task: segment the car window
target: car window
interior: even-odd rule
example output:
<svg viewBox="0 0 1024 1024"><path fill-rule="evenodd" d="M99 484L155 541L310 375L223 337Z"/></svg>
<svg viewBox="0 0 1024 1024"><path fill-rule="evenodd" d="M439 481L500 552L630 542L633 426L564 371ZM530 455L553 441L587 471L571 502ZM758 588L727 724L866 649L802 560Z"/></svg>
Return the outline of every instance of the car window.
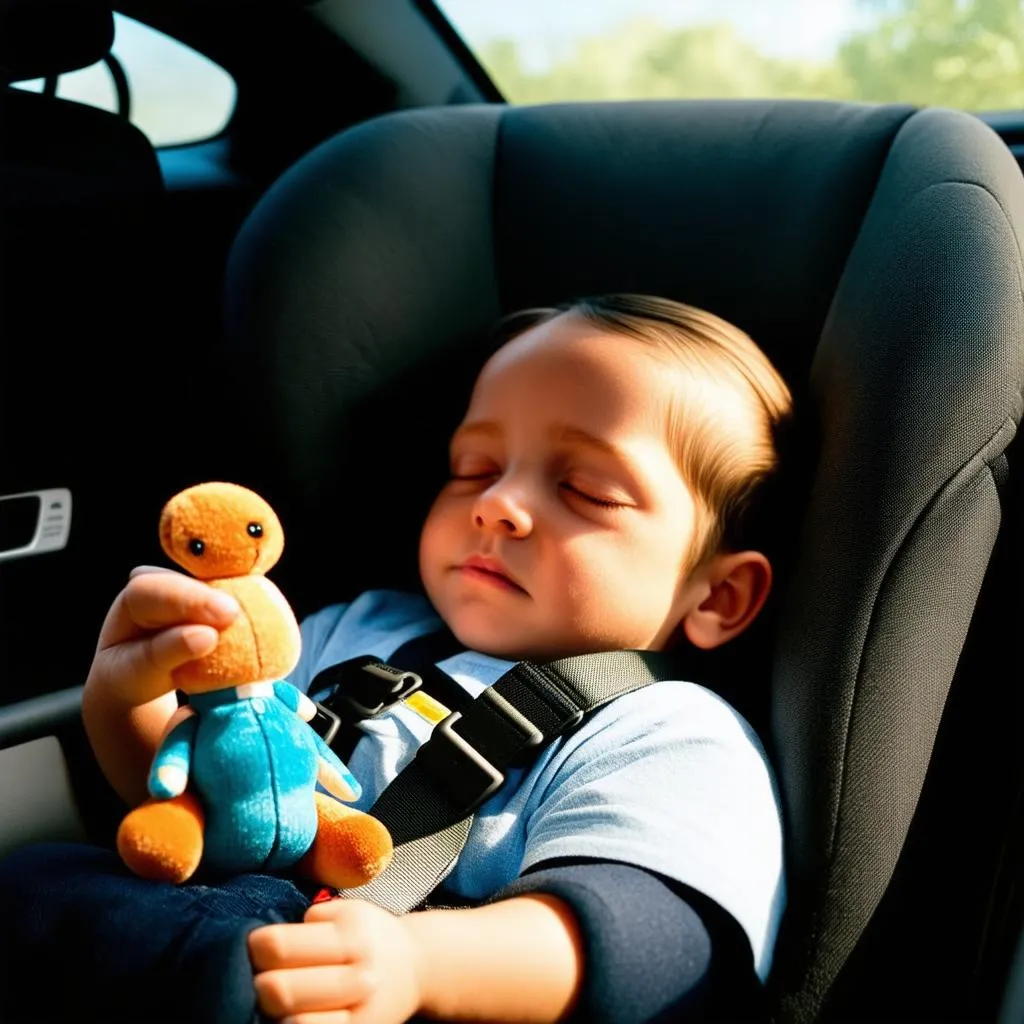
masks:
<svg viewBox="0 0 1024 1024"><path fill-rule="evenodd" d="M234 110L236 91L234 80L225 70L201 54L167 35L122 15L115 15L115 41L111 52L125 75L130 120L147 135L156 147L202 141L218 134L225 128ZM60 76L57 83L57 96L113 111L119 110L116 70L101 62L87 68ZM21 88L41 92L45 83L41 79L16 84Z"/></svg>
<svg viewBox="0 0 1024 1024"><path fill-rule="evenodd" d="M594 0L587 4L559 4L544 0L438 0L438 4L511 103L530 103L569 100L665 98L812 98L952 106L972 111L1024 107L1024 18L1021 0L751 0Z"/></svg>

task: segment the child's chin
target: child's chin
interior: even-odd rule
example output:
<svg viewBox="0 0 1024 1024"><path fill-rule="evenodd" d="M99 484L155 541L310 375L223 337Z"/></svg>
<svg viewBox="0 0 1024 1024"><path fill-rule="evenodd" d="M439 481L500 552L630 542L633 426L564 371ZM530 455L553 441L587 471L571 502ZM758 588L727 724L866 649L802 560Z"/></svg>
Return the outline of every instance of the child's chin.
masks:
<svg viewBox="0 0 1024 1024"><path fill-rule="evenodd" d="M522 637L518 635L521 631L516 629L507 622L483 621L483 617L478 614L465 613L453 615L447 624L460 642L468 648L479 653L508 660L522 660L530 655L521 652L529 649L529 645L524 645Z"/></svg>

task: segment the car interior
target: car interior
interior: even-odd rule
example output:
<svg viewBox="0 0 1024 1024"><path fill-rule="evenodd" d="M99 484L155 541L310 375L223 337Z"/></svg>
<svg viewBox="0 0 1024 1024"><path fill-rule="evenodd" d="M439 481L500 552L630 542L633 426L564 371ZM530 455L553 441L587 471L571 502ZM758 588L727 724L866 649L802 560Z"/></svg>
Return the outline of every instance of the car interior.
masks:
<svg viewBox="0 0 1024 1024"><path fill-rule="evenodd" d="M793 388L798 413L777 523L786 540L773 612L727 652L693 661L693 677L730 697L759 732L777 772L785 816L789 899L768 985L772 1020L1017 1020L1024 1017L1024 826L1016 646L1022 602L1019 424L1024 383L1024 120L903 104L747 99L509 104L432 0L126 2L116 10L198 50L232 75L238 95L224 131L197 143L158 148L123 115L11 84L56 78L108 59L114 36L113 10L87 1L0 0L2 269L0 306L0 853L51 837L109 842L122 810L92 760L79 719L81 691L103 615L135 564L163 564L155 522L168 497L198 480L233 480L261 492L279 513L288 541L274 578L299 615L372 588L416 589L416 530L446 471L444 452L493 324L512 310L617 290L660 294L706 308L736 323L762 346Z"/></svg>

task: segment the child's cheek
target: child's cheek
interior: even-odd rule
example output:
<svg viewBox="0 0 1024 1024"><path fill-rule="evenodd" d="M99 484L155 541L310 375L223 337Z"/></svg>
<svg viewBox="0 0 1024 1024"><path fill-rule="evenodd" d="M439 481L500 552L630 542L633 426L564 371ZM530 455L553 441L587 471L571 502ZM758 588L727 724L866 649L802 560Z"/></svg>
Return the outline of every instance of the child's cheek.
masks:
<svg viewBox="0 0 1024 1024"><path fill-rule="evenodd" d="M426 586L435 585L443 571L445 565L455 560L457 553L454 549L453 538L456 531L450 507L443 496L437 499L427 516L420 536L419 553L420 576Z"/></svg>

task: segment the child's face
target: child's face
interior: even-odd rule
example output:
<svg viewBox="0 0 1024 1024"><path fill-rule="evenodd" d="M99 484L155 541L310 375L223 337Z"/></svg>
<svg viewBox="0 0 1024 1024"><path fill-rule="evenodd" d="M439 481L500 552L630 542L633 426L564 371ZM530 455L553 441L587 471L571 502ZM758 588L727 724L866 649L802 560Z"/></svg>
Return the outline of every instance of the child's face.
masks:
<svg viewBox="0 0 1024 1024"><path fill-rule="evenodd" d="M670 364L640 342L607 333L564 314L517 337L494 354L477 379L466 416L450 444L452 478L443 488L426 519L420 542L420 574L431 602L462 644L499 657L543 659L608 649L662 649L680 621L699 599L683 572L694 536L694 501L677 468L664 436L674 378Z"/></svg>

